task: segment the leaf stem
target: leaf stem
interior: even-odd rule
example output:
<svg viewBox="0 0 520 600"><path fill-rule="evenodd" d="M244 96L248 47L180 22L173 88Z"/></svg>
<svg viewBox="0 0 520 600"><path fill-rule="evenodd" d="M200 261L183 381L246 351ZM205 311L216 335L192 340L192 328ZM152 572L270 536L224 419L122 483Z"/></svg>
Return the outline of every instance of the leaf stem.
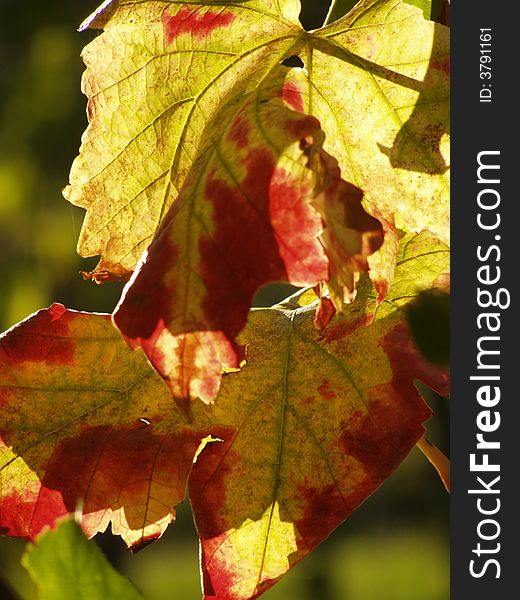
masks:
<svg viewBox="0 0 520 600"><path fill-rule="evenodd" d="M322 27L324 27L329 24L334 20L333 15L335 10L336 4L338 0L332 0L331 4L328 11L327 15L323 24Z"/></svg>
<svg viewBox="0 0 520 600"><path fill-rule="evenodd" d="M448 493L450 492L450 461L439 448L437 448L424 434L416 444L437 471Z"/></svg>

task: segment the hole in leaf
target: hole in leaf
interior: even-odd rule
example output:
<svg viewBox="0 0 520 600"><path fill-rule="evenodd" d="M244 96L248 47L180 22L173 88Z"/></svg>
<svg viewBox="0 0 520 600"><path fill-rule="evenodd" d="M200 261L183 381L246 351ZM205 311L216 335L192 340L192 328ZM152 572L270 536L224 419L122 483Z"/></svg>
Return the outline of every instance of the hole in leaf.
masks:
<svg viewBox="0 0 520 600"><path fill-rule="evenodd" d="M281 65L288 67L298 67L303 68L304 64L301 58L295 55L292 56L282 61Z"/></svg>

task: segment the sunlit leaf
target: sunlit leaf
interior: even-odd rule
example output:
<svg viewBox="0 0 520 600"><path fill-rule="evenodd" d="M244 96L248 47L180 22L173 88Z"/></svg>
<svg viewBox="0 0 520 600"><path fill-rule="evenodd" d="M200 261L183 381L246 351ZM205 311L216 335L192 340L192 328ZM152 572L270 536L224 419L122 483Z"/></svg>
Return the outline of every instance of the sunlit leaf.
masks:
<svg viewBox="0 0 520 600"><path fill-rule="evenodd" d="M186 423L162 381L140 352L131 352L111 327L106 315L77 314L58 305L39 312L2 336L0 380L0 526L3 534L33 538L46 525L84 505L82 527L90 535L111 525L135 550L157 538L173 518L175 504L183 500L187 478L202 548L203 581L207 598L255 598L304 557L385 480L423 434L422 422L431 414L412 385L416 378L446 394L447 374L427 364L411 343L403 308L420 292L440 284L448 267L448 250L429 233L406 236L402 241L394 285L381 305L367 277L363 279L355 302L321 331L314 326L314 307L304 293L289 299L284 308L254 310L239 341L247 346L247 364L240 372L226 374L216 403L210 408L194 402L191 423Z"/></svg>
<svg viewBox="0 0 520 600"><path fill-rule="evenodd" d="M84 136L81 151L73 166L66 196L73 203L88 209L78 248L82 256L103 255L94 275L99 280L108 277L123 277L131 272L181 188L190 169L205 128L229 102L255 88L285 56L302 31L298 24L299 4L298 0L254 0L238 3L185 1L181 2L114 0L85 23L84 27L103 28L105 32L85 48L83 55L87 68L83 80L83 89L89 98L88 111L90 124Z"/></svg>
<svg viewBox="0 0 520 600"><path fill-rule="evenodd" d="M363 190L366 209L382 221L386 232L383 262L376 253L371 260L382 297L391 281L396 248L395 228L415 233L427 228L447 243L449 239L449 37L449 30L441 25L425 20L420 10L401 0L378 2L368 0L360 3L345 17L306 40L306 64L309 75L307 85L298 83L302 97L302 109L318 118L326 134L324 148L338 160L343 177Z"/></svg>
<svg viewBox="0 0 520 600"><path fill-rule="evenodd" d="M91 600L143 600L143 596L128 579L119 574L112 566L94 543L88 541L78 525L71 518L58 523L55 530L48 530L39 535L35 547L29 547L22 559L23 565L27 568L39 590L39 599L44 600L70 600L74 598L83 598Z"/></svg>
<svg viewBox="0 0 520 600"><path fill-rule="evenodd" d="M174 404L167 388L141 352L134 352L127 348L110 322L108 315L95 315L67 310L61 305L55 304L48 309L39 311L0 337L0 530L7 535L33 538L46 525L52 525L59 516L74 512L79 504L83 511L82 527L89 536L105 530L110 522L113 532L122 536L128 545L137 548L159 537L174 518L174 506L182 500L193 457L202 437L184 419Z"/></svg>
<svg viewBox="0 0 520 600"><path fill-rule="evenodd" d="M213 423L212 433L224 441L208 447L190 475L190 497L202 546L202 562L205 597L230 600L254 598L272 585L295 564L309 553L388 477L424 433L422 424L431 414L413 385L416 378L446 394L447 374L429 366L413 346L407 328L403 307L422 289L429 289L448 266L448 248L429 234L406 237L401 246L395 282L386 300L379 306L373 289L365 278L356 300L322 332L313 326L314 305L298 307L298 296L293 299L296 309L254 309L240 340L248 345L248 364L242 371L225 377L216 403L208 412Z"/></svg>
<svg viewBox="0 0 520 600"><path fill-rule="evenodd" d="M177 200L161 225L159 232L134 274L114 315L115 322L130 343L143 348L156 368L165 378L178 402L187 407L190 399L199 398L211 403L216 396L222 369L237 369L244 355L234 340L245 325L249 308L256 291L266 283L286 280L296 285L315 285L330 278L337 305L342 306L345 297L353 297L357 272L368 270L367 257L382 245L381 224L363 210L361 190L341 180L337 162L321 150L323 134L316 119L291 110L283 99L286 69L280 69L272 85L266 86L229 107L206 131L208 142L201 145L198 158Z"/></svg>
<svg viewBox="0 0 520 600"><path fill-rule="evenodd" d="M331 26L309 35L298 25L298 2L174 3L115 0L86 24L106 30L85 49L86 71L83 85L89 98L90 123L66 193L71 201L88 209L80 241L82 255L102 254L93 278L98 281L129 275L145 248L155 239L115 318L131 345L141 345L169 384L178 402L187 406L194 397L211 402L217 394L220 370L236 368L242 359L235 338L245 324L246 311L256 290L266 282L281 279L300 285L314 285L327 280L335 308L352 297L357 272L369 266L382 301L393 278L399 231L418 232L427 228L446 242L448 233L447 174L448 78L449 62L447 29L425 20L420 9L400 0L366 1ZM379 252L369 256L381 243L367 243L349 225L351 206L358 206L361 199L370 214L381 221L387 239ZM316 199L316 190L341 177L354 191L349 201ZM285 69L278 64L291 55L299 55L306 68ZM317 117L326 136L322 151L323 135L309 117L288 116L289 109ZM375 229L369 220L356 229ZM364 212L359 208L354 220L359 223Z"/></svg>

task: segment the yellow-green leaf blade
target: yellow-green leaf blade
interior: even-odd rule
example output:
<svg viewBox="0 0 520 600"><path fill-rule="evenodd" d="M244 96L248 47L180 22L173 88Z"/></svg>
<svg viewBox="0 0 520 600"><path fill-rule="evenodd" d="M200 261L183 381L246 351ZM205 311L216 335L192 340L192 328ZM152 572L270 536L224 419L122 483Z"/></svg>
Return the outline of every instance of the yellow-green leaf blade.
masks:
<svg viewBox="0 0 520 600"><path fill-rule="evenodd" d="M83 138L79 156L74 163L65 196L73 203L88 210L77 249L82 256L102 255L95 278L125 277L132 271L163 217L175 199L189 171L205 125L229 99L253 89L285 55L301 30L294 15L299 3L291 0L281 3L268 0L233 4L222 2L146 2L114 0L90 25L103 27L105 31L85 48L83 55L87 68L83 78L83 89L89 99L88 110L90 124Z"/></svg>
<svg viewBox="0 0 520 600"><path fill-rule="evenodd" d="M424 19L421 10L401 0L374 1L364 0L342 19L307 38L307 68L309 72L308 88L305 92L308 111L319 119L327 135L324 148L337 158L344 177L364 190L366 208L383 222L387 236L383 249L384 259L379 261L376 254L370 261L383 296L392 277L396 243L395 228L417 233L426 227L446 243L449 237L449 29Z"/></svg>

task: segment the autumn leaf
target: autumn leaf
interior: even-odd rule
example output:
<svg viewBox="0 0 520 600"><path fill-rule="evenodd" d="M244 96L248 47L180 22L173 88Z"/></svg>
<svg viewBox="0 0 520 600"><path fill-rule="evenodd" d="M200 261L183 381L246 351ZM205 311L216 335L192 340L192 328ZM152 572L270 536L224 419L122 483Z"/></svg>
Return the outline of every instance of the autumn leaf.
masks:
<svg viewBox="0 0 520 600"><path fill-rule="evenodd" d="M78 246L81 256L102 255L101 260L93 275L97 279L127 276L133 269L182 187L194 160L207 123L213 120L227 103L255 88L288 53L296 38L304 33L298 25L299 2L295 0L255 0L230 4L226 2L142 2L134 0L115 0L105 3L81 28L101 28L105 31L84 49L83 57L87 67L83 80L83 90L89 98L88 111L90 124L84 136L80 153L72 168L69 185L64 194L73 203L88 210Z"/></svg>
<svg viewBox="0 0 520 600"><path fill-rule="evenodd" d="M217 402L207 411L213 423L212 433L223 439L223 443L209 446L195 466L189 480L190 497L201 542L204 597L231 600L256 598L319 544L388 477L424 433L421 423L431 415L412 383L417 378L445 394L447 390L446 372L429 366L412 345L403 308L421 289L429 289L448 266L448 249L431 234L409 235L402 241L395 281L386 300L380 305L372 285L364 278L356 300L322 332L313 325L315 304L299 306L299 295L282 308L254 310L239 341L248 344L248 364L241 372L225 376Z"/></svg>
<svg viewBox="0 0 520 600"><path fill-rule="evenodd" d="M354 295L355 272L367 269L367 256L381 301L392 279L400 229L415 232L427 228L445 239L448 227L444 154L447 110L447 37L442 27L425 20L420 9L398 0L363 2L337 23L311 34L303 31L297 20L298 2L198 3L146 3L114 0L85 24L106 30L83 51L87 67L83 86L89 98L90 121L78 159L74 162L67 198L88 209L79 244L82 255L101 254L101 261L92 276L97 281L128 275L153 238L153 249L141 259L139 270L114 318L131 345L142 346L185 410L193 397L210 403L217 393L221 369L237 369L242 357L236 341L255 291L266 282L282 279L302 286L328 281L332 300L337 309ZM343 179L340 200L319 201L315 192L327 177L337 188L339 176L337 156ZM381 245L373 239L374 226L359 205L362 196L366 207L383 225L387 239L379 253L368 256ZM327 135L323 153L315 121L308 117L288 117L288 108L317 117ZM306 68L285 69L278 64L292 54L301 56ZM353 229L349 220L355 213L349 206L358 206Z"/></svg>
<svg viewBox="0 0 520 600"><path fill-rule="evenodd" d="M96 545L88 542L80 528L71 518L59 522L54 530L47 530L38 536L35 546L29 546L22 558L22 564L26 567L38 588L40 600L70 600L74 598L113 600L143 600L143 596L126 577L120 575L108 561Z"/></svg>
<svg viewBox="0 0 520 600"><path fill-rule="evenodd" d="M420 291L435 288L448 270L448 248L428 232L403 237L395 281L386 300L380 304L367 276L363 278L355 301L323 330L315 329L313 296L301 292L280 307L253 311L239 341L248 346L247 365L239 372L226 375L214 406L192 403L192 422L186 423L160 377L153 371L142 352L131 352L111 326L107 316L73 312L58 304L37 313L0 337L0 527L4 534L33 538L44 527L83 503L83 528L89 536L109 525L135 550L158 537L174 516L174 506L183 499L187 478L202 549L203 584L206 598L241 599L257 597L314 548L389 476L425 431L421 424L431 414L412 384L417 378L445 394L447 377L444 371L426 364L411 342L403 310ZM198 453L201 440L213 440Z"/></svg>
<svg viewBox="0 0 520 600"><path fill-rule="evenodd" d="M71 202L88 209L78 248L83 256L102 254L94 278L129 275L153 236L156 228L179 193L198 151L199 142L209 135L205 127L233 102L270 79L273 69L287 56L298 55L305 62L303 89L297 80L284 88L294 108L316 116L327 134L325 149L339 161L344 178L364 190L367 204L377 218L379 214L402 230L419 231L427 227L447 241L446 178L449 71L449 29L425 20L420 9L402 0L365 0L334 24L311 34L303 31L298 21L299 3L295 0L255 0L247 3L149 2L114 0L103 5L82 27L102 28L106 31L87 46L82 54L87 65L82 87L89 98L89 124L65 194Z"/></svg>
<svg viewBox="0 0 520 600"><path fill-rule="evenodd" d="M418 8L400 0L377 1L360 1L348 15L305 39L306 77L298 73L292 82L303 98L301 110L317 117L326 133L324 149L338 160L343 177L363 190L365 208L385 226L385 243L381 251L369 259L372 275L382 299L391 283L398 244L398 231L419 232L427 228L445 242L449 242L449 42L449 28L426 20Z"/></svg>
<svg viewBox="0 0 520 600"><path fill-rule="evenodd" d="M167 388L141 352L132 352L122 341L107 315L97 315L66 310L62 305L55 304L48 309L39 311L0 337L0 530L3 534L33 539L45 525L53 525L57 518L81 508L83 512L82 526L89 536L104 530L111 523L113 533L121 535L127 544L136 549L159 537L174 518L174 506L184 498L185 487L194 455L202 438L178 411Z"/></svg>
<svg viewBox="0 0 520 600"><path fill-rule="evenodd" d="M114 312L114 321L130 344L142 347L155 367L165 378L176 400L188 412L191 398L199 398L208 403L216 398L222 369L238 369L244 354L236 343L236 337L244 327L254 294L262 286L273 281L288 281L298 286L315 285L330 277L341 307L345 296L352 297L357 273L368 269L367 257L382 245L381 224L363 210L361 190L342 180L336 161L322 151L323 134L316 119L291 110L282 98L287 68L277 70L270 83L233 105L205 130L209 143L203 145L177 200L164 220L150 248L145 253Z"/></svg>

